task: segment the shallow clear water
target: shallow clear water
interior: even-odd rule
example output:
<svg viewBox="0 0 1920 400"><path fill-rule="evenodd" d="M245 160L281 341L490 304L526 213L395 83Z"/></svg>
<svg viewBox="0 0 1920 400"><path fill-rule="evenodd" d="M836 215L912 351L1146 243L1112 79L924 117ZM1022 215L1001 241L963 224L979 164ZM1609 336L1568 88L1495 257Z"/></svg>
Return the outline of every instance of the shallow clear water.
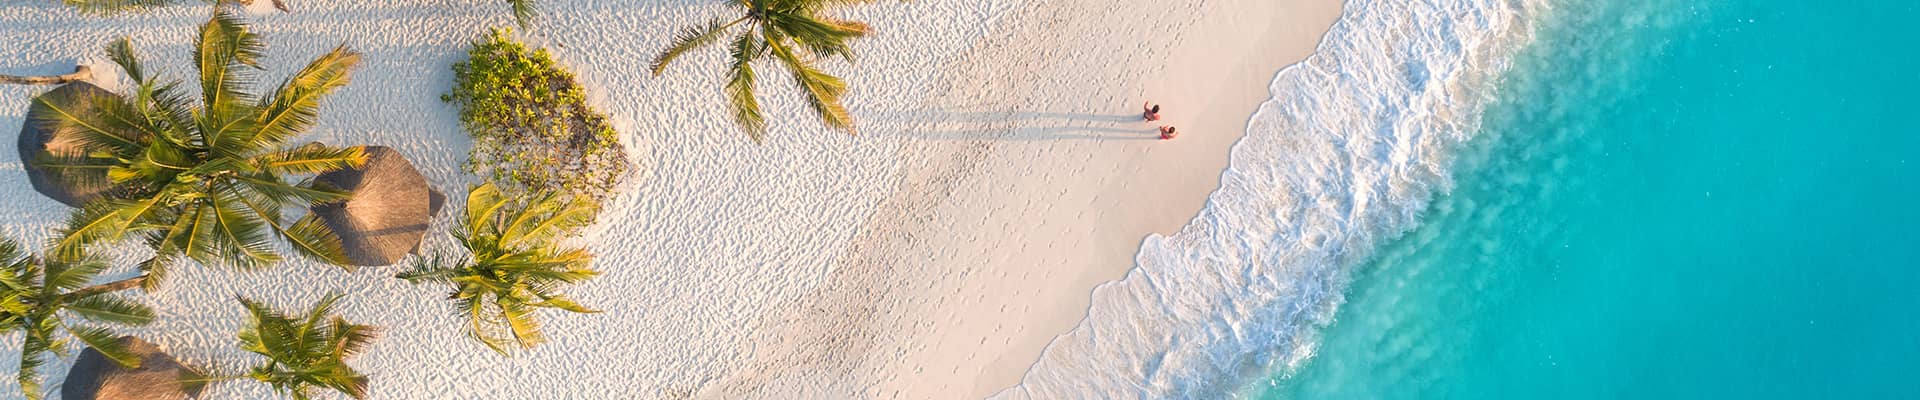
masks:
<svg viewBox="0 0 1920 400"><path fill-rule="evenodd" d="M1247 388L1254 398L1920 398L1920 267L1920 62L1920 12L1914 2L1881 0L1835 3L1797 1L1563 0L1545 14L1533 44L1517 56L1475 137L1456 160L1452 193L1436 198L1418 228L1387 245L1357 271L1335 322L1320 333L1317 354L1300 367Z"/></svg>

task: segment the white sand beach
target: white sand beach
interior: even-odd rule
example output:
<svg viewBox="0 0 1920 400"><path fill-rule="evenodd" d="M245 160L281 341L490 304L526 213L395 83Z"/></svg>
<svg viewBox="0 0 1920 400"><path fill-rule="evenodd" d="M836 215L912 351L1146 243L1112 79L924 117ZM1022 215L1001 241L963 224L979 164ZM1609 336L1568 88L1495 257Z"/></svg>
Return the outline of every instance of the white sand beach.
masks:
<svg viewBox="0 0 1920 400"><path fill-rule="evenodd" d="M568 292L604 314L543 314L550 342L527 354L504 359L466 337L439 287L416 287L390 277L406 267L366 268L352 274L304 261L253 274L205 267L178 270L166 289L143 297L160 312L155 324L133 332L193 365L230 373L255 360L233 346L244 311L231 297L241 294L286 307L302 306L331 291L347 294L342 315L385 328L386 335L353 364L372 377L373 399L878 398L984 398L1016 384L1049 342L1081 321L1094 286L1122 277L1148 234L1172 234L1200 211L1276 71L1309 55L1342 10L1337 0L1119 1L1067 0L920 1L855 7L846 15L869 22L878 33L857 43L858 65L829 64L854 87L848 101L862 132L853 138L819 126L784 79L768 79L769 141L755 146L724 117L720 50L695 53L656 79L643 66L678 28L719 15L714 1L542 1L546 17L521 38L545 47L579 76L598 106L613 117L637 167L625 190L584 238L604 275ZM269 82L340 42L367 55L352 84L328 101L311 141L393 146L420 167L433 185L457 198L475 178L459 170L469 145L451 108L437 98L451 87L451 66L485 27L512 24L501 3L446 0L400 4L347 0L292 0L290 15L257 4L247 19L267 37ZM5 0L0 15L0 74L53 74L90 64L110 90L121 83L101 50L112 38L130 35L152 69L186 78L187 47L211 6L192 4L115 17L86 16L47 0ZM0 214L0 233L25 243L45 243L69 209L30 190L17 160L6 160L0 172L9 210ZM17 130L31 97L46 87L0 86L0 130ZM1165 122L1180 127L1180 138L1163 142L1138 116L1141 102L1164 104ZM205 398L269 398L264 385L223 383L210 387ZM451 246L444 211L426 243L427 250ZM115 257L125 265L146 257L129 242ZM49 366L50 382L58 382L70 360ZM10 380L0 380L0 393L18 393Z"/></svg>

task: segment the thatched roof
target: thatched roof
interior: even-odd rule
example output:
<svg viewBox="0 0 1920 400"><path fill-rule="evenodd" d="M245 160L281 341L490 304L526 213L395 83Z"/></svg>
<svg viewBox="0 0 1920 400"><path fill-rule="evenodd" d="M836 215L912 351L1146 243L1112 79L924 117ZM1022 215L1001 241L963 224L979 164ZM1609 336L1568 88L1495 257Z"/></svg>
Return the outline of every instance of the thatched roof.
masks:
<svg viewBox="0 0 1920 400"><path fill-rule="evenodd" d="M182 400L197 397L203 384L198 382L182 382L186 380L199 380L201 375L182 365L150 343L129 336L120 338L135 353L142 357L141 367L133 369L128 369L108 359L92 348L87 348L80 354L62 386L61 398L65 400Z"/></svg>
<svg viewBox="0 0 1920 400"><path fill-rule="evenodd" d="M366 149L368 160L361 168L337 171L319 175L317 181L354 193L351 200L341 203L315 205L312 210L342 239L350 264L362 266L379 266L392 265L418 248L432 216L437 210L437 193L432 191L425 178L410 162L393 149L380 146L371 146Z"/></svg>
<svg viewBox="0 0 1920 400"><path fill-rule="evenodd" d="M105 170L75 170L67 173L81 175L65 177L55 176L53 171L37 166L36 160L48 155L78 155L82 153L72 141L54 137L54 132L43 129L34 122L43 118L29 109L18 140L19 158L33 188L44 195L69 206L80 207L86 202L100 196L110 189ZM54 89L38 97L36 101L43 99L78 109L91 108L94 96L115 96L110 92L86 82L72 82Z"/></svg>

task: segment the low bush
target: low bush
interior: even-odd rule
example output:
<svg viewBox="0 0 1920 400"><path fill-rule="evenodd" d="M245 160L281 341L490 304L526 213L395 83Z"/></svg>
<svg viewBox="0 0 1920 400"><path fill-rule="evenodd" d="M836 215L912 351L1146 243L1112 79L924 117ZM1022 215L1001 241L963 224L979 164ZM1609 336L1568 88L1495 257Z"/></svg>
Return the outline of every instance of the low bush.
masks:
<svg viewBox="0 0 1920 400"><path fill-rule="evenodd" d="M500 186L519 189L524 193L562 192L572 196L583 196L599 204L606 199L630 167L617 134L603 114L587 105L585 92L572 73L559 66L544 49L531 48L513 39L510 29L495 29L472 45L469 60L454 64L455 82L453 90L441 98L460 107L462 125L475 142L467 166L468 171L485 176Z"/></svg>

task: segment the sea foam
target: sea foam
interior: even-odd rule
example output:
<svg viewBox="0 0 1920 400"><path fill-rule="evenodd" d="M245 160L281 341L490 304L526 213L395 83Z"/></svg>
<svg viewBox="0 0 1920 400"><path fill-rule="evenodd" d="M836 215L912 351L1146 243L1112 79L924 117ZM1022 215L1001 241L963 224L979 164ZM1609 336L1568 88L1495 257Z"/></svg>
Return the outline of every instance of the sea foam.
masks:
<svg viewBox="0 0 1920 400"><path fill-rule="evenodd" d="M1353 0L1312 57L1280 72L1271 86L1273 97L1254 115L1207 207L1174 237L1149 236L1126 278L1096 288L1086 320L1053 341L1019 384L996 395L1000 398L1215 398L1228 396L1258 377L1291 371L1313 355L1318 330L1332 321L1353 267L1369 257L1374 248L1414 227L1433 194L1449 190L1449 154L1473 135L1481 110L1512 52L1530 39L1533 18L1545 12L1544 5L1525 0Z"/></svg>

